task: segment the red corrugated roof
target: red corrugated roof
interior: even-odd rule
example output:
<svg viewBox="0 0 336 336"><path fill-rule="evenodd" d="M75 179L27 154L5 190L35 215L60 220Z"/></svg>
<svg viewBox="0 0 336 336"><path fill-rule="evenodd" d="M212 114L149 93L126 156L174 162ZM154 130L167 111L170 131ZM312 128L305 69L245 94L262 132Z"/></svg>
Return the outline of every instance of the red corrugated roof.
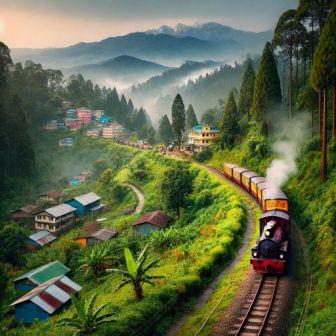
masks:
<svg viewBox="0 0 336 336"><path fill-rule="evenodd" d="M171 219L172 218L161 211L155 211L144 215L139 218L139 220L134 223L133 226L149 223L151 224L159 227L162 228L166 227L169 222Z"/></svg>

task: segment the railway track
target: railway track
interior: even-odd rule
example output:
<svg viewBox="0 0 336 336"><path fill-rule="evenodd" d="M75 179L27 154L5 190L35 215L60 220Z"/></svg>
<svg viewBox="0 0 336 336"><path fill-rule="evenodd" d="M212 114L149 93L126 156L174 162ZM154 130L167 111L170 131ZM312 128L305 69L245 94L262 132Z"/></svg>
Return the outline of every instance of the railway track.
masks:
<svg viewBox="0 0 336 336"><path fill-rule="evenodd" d="M263 336L270 335L272 331L272 326L274 323L276 314L279 309L276 301L276 297L279 280L278 276L264 275L256 283L252 296L250 297L242 307L241 314L238 319L238 323L233 326L233 330L228 334L231 336Z"/></svg>

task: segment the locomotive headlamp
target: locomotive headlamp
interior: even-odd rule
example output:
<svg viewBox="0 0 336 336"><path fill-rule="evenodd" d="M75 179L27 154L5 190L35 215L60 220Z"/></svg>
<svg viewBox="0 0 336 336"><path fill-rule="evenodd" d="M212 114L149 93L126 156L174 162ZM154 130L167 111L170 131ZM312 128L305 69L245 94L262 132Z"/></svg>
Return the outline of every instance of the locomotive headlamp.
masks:
<svg viewBox="0 0 336 336"><path fill-rule="evenodd" d="M280 259L284 259L284 254L281 253L279 256Z"/></svg>
<svg viewBox="0 0 336 336"><path fill-rule="evenodd" d="M266 230L265 233L266 236L269 237L271 233L269 232L271 231Z"/></svg>
<svg viewBox="0 0 336 336"><path fill-rule="evenodd" d="M258 253L257 252L253 252L253 257L257 257L258 255Z"/></svg>

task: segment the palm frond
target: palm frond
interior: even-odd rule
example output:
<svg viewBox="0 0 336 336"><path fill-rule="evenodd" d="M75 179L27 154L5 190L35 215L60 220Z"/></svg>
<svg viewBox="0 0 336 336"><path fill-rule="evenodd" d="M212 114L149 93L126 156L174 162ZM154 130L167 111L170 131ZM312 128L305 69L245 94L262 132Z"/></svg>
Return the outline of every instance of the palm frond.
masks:
<svg viewBox="0 0 336 336"><path fill-rule="evenodd" d="M85 313L87 317L89 317L93 316L93 308L96 300L97 294L96 292L91 298L86 307Z"/></svg>
<svg viewBox="0 0 336 336"><path fill-rule="evenodd" d="M147 283L151 285L155 286L155 282L152 281L146 278L144 278L143 277L142 282Z"/></svg>
<svg viewBox="0 0 336 336"><path fill-rule="evenodd" d="M158 259L154 260L144 267L143 271L145 272L152 268L156 267L158 264L160 260L161 259Z"/></svg>
<svg viewBox="0 0 336 336"><path fill-rule="evenodd" d="M133 280L125 280L120 283L119 284L115 289L113 292L116 292L117 291L126 285L133 282L131 281Z"/></svg>

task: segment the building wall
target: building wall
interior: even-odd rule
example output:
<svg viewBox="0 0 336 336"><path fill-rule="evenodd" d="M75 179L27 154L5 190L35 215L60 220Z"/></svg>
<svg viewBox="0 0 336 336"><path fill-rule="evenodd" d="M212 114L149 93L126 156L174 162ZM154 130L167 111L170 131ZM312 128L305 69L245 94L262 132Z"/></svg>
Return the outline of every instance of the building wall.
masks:
<svg viewBox="0 0 336 336"><path fill-rule="evenodd" d="M158 231L159 229L160 228L149 223L145 223L143 224L142 224L134 226L135 229L139 234L144 235L148 235L153 231Z"/></svg>
<svg viewBox="0 0 336 336"><path fill-rule="evenodd" d="M83 205L74 199L70 200L66 202L65 203L70 205L77 209L75 212L75 215L78 216L84 216L85 214L85 209Z"/></svg>
<svg viewBox="0 0 336 336"><path fill-rule="evenodd" d="M23 303L19 304L15 307L15 320L17 323L21 321L22 321L27 324L33 323L36 318L40 321L44 321L50 317L50 315L35 304L30 301L28 301Z"/></svg>

